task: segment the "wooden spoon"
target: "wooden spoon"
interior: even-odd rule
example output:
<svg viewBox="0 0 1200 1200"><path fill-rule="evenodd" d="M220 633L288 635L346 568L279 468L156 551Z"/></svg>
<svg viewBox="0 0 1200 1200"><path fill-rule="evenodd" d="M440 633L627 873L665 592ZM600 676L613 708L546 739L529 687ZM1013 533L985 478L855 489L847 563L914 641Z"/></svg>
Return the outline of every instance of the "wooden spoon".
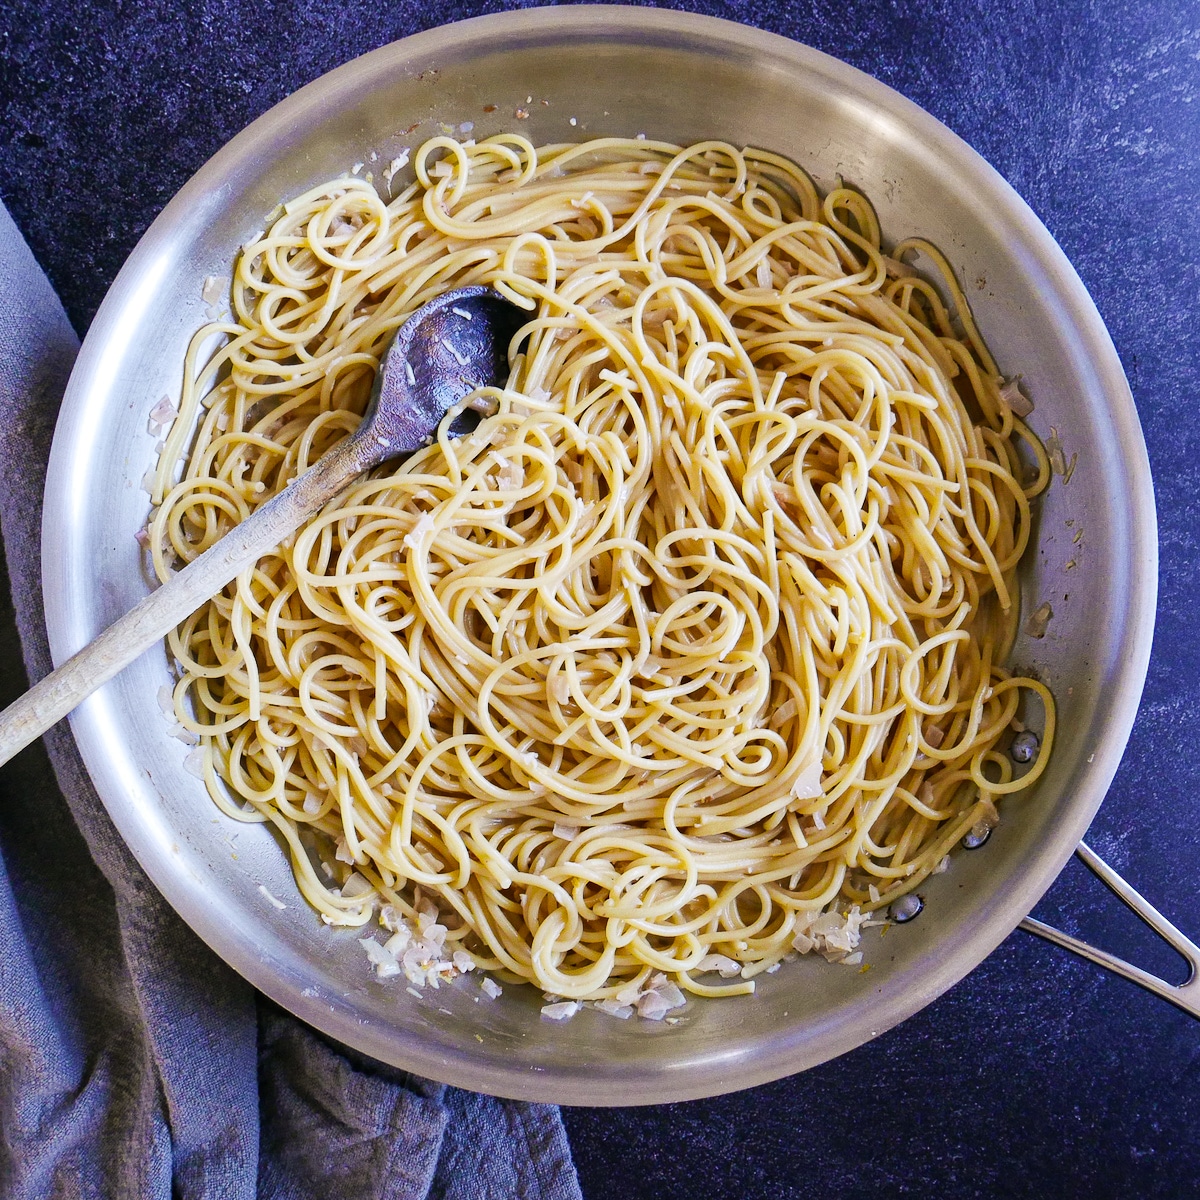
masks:
<svg viewBox="0 0 1200 1200"><path fill-rule="evenodd" d="M477 388L502 382L508 375L508 347L527 314L487 286L473 286L447 292L415 312L399 330L380 367L366 412L357 431L327 452L310 469L0 713L0 765L7 761L149 648L251 564L296 531L306 519L368 469L426 445L448 410ZM453 432L464 432L473 414L464 412L451 427Z"/></svg>

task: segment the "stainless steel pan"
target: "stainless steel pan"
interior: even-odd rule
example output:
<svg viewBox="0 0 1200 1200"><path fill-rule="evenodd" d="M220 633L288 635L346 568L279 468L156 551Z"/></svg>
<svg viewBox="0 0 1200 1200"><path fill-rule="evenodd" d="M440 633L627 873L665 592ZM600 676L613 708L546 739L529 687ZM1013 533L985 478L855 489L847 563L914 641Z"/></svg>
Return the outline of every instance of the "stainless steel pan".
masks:
<svg viewBox="0 0 1200 1200"><path fill-rule="evenodd" d="M1018 643L1015 662L1040 672L1058 698L1061 731L1048 772L1032 794L1011 801L986 849L956 855L948 873L929 881L922 918L865 943L869 973L804 960L763 979L754 998L692 1003L678 1026L618 1021L588 1010L564 1026L539 1019L540 996L518 987L487 1003L470 977L419 998L371 973L353 932L325 928L299 897L283 854L264 827L243 828L221 817L183 764L186 747L169 738L156 695L169 676L163 651L150 652L78 710L72 724L86 763L117 826L157 886L200 936L250 981L307 1021L371 1055L441 1080L502 1095L550 1101L625 1104L687 1099L749 1086L806 1068L855 1047L920 1009L969 971L1021 922L1076 848L1110 783L1130 729L1147 666L1154 613L1157 545L1152 487L1141 433L1121 366L1093 304L1062 252L1024 203L982 159L921 109L857 71L799 44L724 22L666 11L584 6L504 13L425 33L367 55L308 86L257 121L208 163L165 209L126 264L92 325L67 392L54 445L45 504L45 592L52 649L60 662L146 593L135 535L148 511L140 481L156 455L146 413L163 393L177 396L186 341L205 318L204 279L227 276L235 254L279 201L360 162L373 171L445 125L472 123L475 136L515 127L538 143L616 132L685 141L715 136L786 153L827 186L840 174L873 198L889 239L919 233L944 249L967 287L979 322L1005 371L1023 374L1042 436L1055 427L1076 467L1068 483L1056 478L1041 508L1039 544L1022 581L1026 606L1050 600L1055 614L1043 639ZM1196 1010L1195 992L1172 989L1171 998Z"/></svg>

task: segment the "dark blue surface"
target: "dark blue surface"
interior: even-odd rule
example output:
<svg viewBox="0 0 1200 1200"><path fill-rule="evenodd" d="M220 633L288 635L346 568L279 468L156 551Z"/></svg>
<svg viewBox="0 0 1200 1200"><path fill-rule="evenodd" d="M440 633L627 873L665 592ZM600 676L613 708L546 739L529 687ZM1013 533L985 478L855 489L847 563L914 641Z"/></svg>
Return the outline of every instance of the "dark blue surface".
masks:
<svg viewBox="0 0 1200 1200"><path fill-rule="evenodd" d="M1065 247L1108 324L1133 387L1156 479L1162 557L1157 637L1142 710L1114 788L1088 836L1095 848L1194 937L1200 937L1200 604L1200 202L1200 6L1191 2L978 1L917 3L814 2L674 5L750 23L819 47L893 86L957 131L1007 177ZM1017 933L952 992L874 1043L801 1076L716 1100L656 1108L566 1113L581 1177L588 1197L865 1197L871 1195L1200 1197L1200 1021L1029 936ZM0 192L83 333L113 276L153 216L197 167L239 129L297 87L363 51L435 24L512 5L421 2L387 7L350 0L281 5L173 0L85 7L53 1L0 4ZM1035 914L1178 978L1178 966L1079 866L1071 867Z"/></svg>

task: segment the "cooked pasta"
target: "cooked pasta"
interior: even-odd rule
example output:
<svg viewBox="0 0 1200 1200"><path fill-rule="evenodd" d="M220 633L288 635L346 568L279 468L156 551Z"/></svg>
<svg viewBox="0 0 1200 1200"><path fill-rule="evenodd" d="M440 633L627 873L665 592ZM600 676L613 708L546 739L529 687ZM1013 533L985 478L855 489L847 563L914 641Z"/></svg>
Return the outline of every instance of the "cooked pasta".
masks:
<svg viewBox="0 0 1200 1200"><path fill-rule="evenodd" d="M710 141L685 148L641 139L540 147L508 134L473 143L435 137L414 154L415 181L388 202L360 177L343 177L292 200L236 261L231 316L196 335L181 404L154 478L150 547L160 579L193 558L355 428L390 336L419 305L454 286L489 283L529 312L511 348L511 378L473 398L486 412L474 432L453 437L446 421L426 449L368 474L171 634L177 720L200 739L195 753L213 800L238 821L270 821L288 846L300 891L330 924L437 923L454 961L533 983L560 998L624 1002L660 976L702 996L741 992L795 949L851 950L860 920L915 888L971 829L996 820L996 801L1036 781L1052 748L1054 707L1044 685L1005 670L1018 619L1017 569L1031 534L1030 500L1050 478L1045 453L1014 411L951 271L933 246L912 240L884 253L876 216L864 196L841 185L822 197L801 169L774 154ZM1004 748L1023 720L1042 724L1040 751L1020 778ZM907 263L917 255L941 277L941 292Z"/></svg>

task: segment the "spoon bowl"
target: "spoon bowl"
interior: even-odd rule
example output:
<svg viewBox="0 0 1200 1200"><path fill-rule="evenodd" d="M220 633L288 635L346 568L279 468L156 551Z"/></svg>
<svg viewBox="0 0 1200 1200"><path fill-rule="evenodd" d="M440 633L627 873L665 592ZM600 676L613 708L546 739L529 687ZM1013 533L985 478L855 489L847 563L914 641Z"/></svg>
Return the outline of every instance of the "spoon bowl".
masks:
<svg viewBox="0 0 1200 1200"><path fill-rule="evenodd" d="M509 346L527 315L489 286L475 285L449 291L429 302L400 328L379 368L370 402L359 431L364 437L386 440L384 458L412 452L425 445L445 414L470 393L507 376ZM478 414L469 408L454 417L449 430L454 435L466 434L478 420Z"/></svg>

